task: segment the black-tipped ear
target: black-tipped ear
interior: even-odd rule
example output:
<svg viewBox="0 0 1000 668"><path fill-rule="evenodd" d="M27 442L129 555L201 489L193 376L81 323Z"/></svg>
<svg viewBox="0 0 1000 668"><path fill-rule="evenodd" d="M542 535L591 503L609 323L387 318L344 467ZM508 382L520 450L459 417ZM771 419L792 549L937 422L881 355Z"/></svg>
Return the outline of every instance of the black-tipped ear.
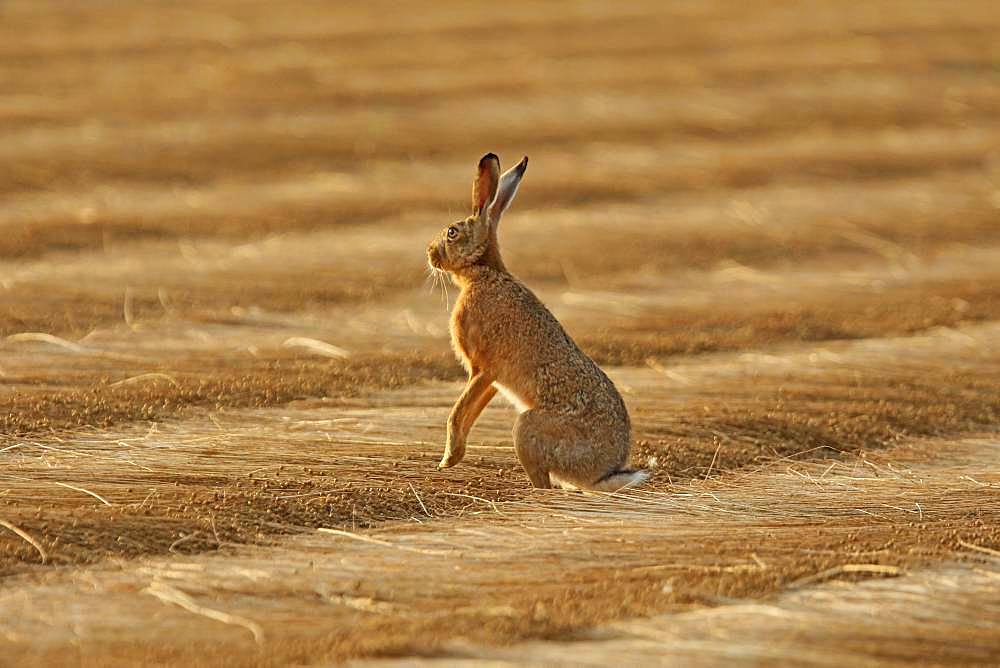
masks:
<svg viewBox="0 0 1000 668"><path fill-rule="evenodd" d="M520 182L526 170L529 158L525 155L520 162L503 174L500 178L495 198L489 207L489 219L495 226L499 221L501 216L514 199Z"/></svg>
<svg viewBox="0 0 1000 668"><path fill-rule="evenodd" d="M500 166L499 159L494 153L486 153L479 162L476 176L474 180L472 194L472 213L478 216L494 199L496 195L499 181Z"/></svg>

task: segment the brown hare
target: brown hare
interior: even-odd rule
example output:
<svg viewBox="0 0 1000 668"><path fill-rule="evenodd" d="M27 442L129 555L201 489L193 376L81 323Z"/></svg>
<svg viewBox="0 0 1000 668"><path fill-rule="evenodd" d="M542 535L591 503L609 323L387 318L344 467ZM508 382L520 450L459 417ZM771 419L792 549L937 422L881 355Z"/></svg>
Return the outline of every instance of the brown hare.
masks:
<svg viewBox="0 0 1000 668"><path fill-rule="evenodd" d="M572 488L612 491L639 484L649 477L645 472L626 468L631 442L629 415L618 390L596 363L584 354L540 300L505 268L499 249L497 231L500 218L513 200L527 166L527 157L501 176L499 158L491 152L480 160L472 192L472 215L445 228L427 249L429 264L435 270L448 272L460 291L450 322L453 349L469 374L468 384L448 418L446 447L439 468L455 466L463 459L468 435L477 417L499 390L519 411L513 430L513 441L518 458L534 487L549 488L554 484Z"/></svg>

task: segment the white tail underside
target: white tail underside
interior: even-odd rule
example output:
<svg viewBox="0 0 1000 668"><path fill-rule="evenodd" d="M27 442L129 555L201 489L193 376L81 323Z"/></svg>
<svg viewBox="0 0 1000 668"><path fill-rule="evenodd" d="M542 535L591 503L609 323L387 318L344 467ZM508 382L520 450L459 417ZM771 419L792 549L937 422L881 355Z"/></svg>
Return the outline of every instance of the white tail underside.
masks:
<svg viewBox="0 0 1000 668"><path fill-rule="evenodd" d="M557 474L549 473L550 481L554 486L571 490L589 489L594 491L615 492L640 485L649 479L650 475L647 471L625 471L612 476L588 488L562 479Z"/></svg>
<svg viewBox="0 0 1000 668"><path fill-rule="evenodd" d="M638 486L650 478L648 471L630 471L622 472L605 479L594 485L593 489L600 491L613 492L619 491L628 488Z"/></svg>

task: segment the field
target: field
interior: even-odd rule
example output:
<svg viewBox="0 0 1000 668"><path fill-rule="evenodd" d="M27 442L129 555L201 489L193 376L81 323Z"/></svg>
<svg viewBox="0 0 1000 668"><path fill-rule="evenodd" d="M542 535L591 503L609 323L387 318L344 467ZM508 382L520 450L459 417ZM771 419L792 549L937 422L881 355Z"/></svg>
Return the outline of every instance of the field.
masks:
<svg viewBox="0 0 1000 668"><path fill-rule="evenodd" d="M840 3L833 0L435 3L426 6L308 1L86 2L8 0L0 5L0 645L3 665L319 665L352 661L454 665L996 664L1000 658L1000 17L993 1ZM425 246L444 225L466 214L474 163L487 151L532 162L500 234L506 260L615 380L633 414L635 463L654 473L647 486L611 496L531 489L510 445L515 410L498 398L481 416L463 464L439 473L446 417L464 382L447 340L448 309L456 293L427 281Z"/></svg>

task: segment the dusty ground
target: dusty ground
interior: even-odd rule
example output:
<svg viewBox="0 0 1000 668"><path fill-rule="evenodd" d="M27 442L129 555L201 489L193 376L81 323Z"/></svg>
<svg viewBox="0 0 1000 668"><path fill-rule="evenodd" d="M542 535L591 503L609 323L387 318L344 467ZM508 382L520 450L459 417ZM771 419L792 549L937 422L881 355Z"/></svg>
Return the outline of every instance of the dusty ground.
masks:
<svg viewBox="0 0 1000 668"><path fill-rule="evenodd" d="M893 663L986 664L1000 661L1000 20L993 2L938 3L702 2L435 4L417 11L313 2L66 3L6 1L0 7L0 605L0 652L15 665L234 665L319 664L352 660L569 664ZM472 166L486 149L533 162L500 237L509 266L538 292L622 389L636 425L635 463L655 473L648 487L618 497L532 491L513 457L508 433L515 413L499 401L485 411L462 466L437 473L445 417L462 384L445 332L450 294L428 288L422 250L440 226L464 213Z"/></svg>

